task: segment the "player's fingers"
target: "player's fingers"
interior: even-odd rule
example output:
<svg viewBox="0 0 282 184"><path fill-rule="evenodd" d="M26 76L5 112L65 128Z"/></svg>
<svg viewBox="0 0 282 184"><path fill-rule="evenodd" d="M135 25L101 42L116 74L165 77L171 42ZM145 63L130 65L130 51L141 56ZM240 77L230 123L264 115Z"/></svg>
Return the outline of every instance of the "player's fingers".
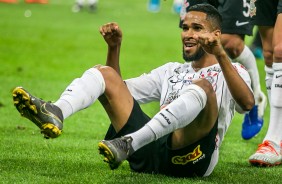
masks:
<svg viewBox="0 0 282 184"><path fill-rule="evenodd" d="M118 25L114 25L113 28L113 29L115 32L120 34L121 32L121 31Z"/></svg>
<svg viewBox="0 0 282 184"><path fill-rule="evenodd" d="M100 34L103 36L105 35L105 31L104 33L102 25L99 29Z"/></svg>
<svg viewBox="0 0 282 184"><path fill-rule="evenodd" d="M102 25L100 28L100 32L102 35L111 34L112 34L112 29L113 31L114 27L113 23L109 23Z"/></svg>

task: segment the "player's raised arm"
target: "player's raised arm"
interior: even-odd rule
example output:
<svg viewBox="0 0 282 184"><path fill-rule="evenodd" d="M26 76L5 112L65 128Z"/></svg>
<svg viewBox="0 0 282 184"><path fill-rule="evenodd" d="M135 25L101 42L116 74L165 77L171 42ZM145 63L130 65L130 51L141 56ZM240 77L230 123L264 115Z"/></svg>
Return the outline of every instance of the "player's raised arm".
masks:
<svg viewBox="0 0 282 184"><path fill-rule="evenodd" d="M119 58L121 45L122 39L122 32L118 24L114 22L113 22L102 25L100 28L100 32L106 42L108 46L108 52L107 56L106 65L111 67L115 69L118 74L121 75L119 64Z"/></svg>
<svg viewBox="0 0 282 184"><path fill-rule="evenodd" d="M199 34L196 36L204 50L209 53L215 55L220 65L226 81L230 91L233 97L236 101L239 106L244 110L247 111L251 110L254 104L254 98L253 94L247 85L232 65L230 60L222 46L220 40L220 31L215 30L214 32L208 33Z"/></svg>

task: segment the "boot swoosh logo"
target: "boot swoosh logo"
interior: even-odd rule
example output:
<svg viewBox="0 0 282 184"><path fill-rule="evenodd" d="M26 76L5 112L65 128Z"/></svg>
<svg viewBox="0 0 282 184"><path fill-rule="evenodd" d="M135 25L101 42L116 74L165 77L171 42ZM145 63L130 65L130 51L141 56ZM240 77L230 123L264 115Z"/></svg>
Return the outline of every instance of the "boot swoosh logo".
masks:
<svg viewBox="0 0 282 184"><path fill-rule="evenodd" d="M240 22L237 20L235 24L237 25L235 26L242 26L250 23L248 21L244 22Z"/></svg>

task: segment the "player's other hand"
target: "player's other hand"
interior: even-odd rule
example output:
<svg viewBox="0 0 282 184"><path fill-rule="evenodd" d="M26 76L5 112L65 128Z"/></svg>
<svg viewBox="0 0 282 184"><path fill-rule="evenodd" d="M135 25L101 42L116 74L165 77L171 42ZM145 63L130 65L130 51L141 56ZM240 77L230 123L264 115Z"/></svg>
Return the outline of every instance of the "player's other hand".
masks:
<svg viewBox="0 0 282 184"><path fill-rule="evenodd" d="M100 27L99 31L108 45L110 47L114 47L120 45L122 41L122 32L120 28L117 23L113 22L105 24Z"/></svg>

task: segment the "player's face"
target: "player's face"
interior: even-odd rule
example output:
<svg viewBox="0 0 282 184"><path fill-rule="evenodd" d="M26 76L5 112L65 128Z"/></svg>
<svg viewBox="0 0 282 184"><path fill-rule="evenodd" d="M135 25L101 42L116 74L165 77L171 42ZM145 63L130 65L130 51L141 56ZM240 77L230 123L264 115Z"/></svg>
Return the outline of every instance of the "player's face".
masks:
<svg viewBox="0 0 282 184"><path fill-rule="evenodd" d="M205 52L200 45L197 40L193 38L193 35L197 34L206 33L204 32L210 31L210 27L211 25L206 19L206 14L202 12L192 11L187 13L184 19L182 26L182 30L183 30L181 34L183 46L183 56L186 61L194 61L200 59L205 53Z"/></svg>

